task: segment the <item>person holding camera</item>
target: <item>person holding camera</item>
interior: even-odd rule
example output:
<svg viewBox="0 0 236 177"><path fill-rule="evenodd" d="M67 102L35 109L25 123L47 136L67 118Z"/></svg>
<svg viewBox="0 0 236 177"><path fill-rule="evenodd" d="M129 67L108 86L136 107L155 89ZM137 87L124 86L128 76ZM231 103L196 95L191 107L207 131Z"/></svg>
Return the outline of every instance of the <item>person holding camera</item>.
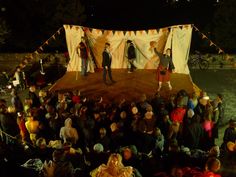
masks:
<svg viewBox="0 0 236 177"><path fill-rule="evenodd" d="M174 72L175 67L172 60L171 55L171 49L169 48L166 49L164 54L159 53L155 48L154 50L155 52L158 56L160 60L157 70L158 89L157 91L160 91L162 86L163 82L168 84L169 91L170 90L172 90L172 87L170 81L170 73Z"/></svg>

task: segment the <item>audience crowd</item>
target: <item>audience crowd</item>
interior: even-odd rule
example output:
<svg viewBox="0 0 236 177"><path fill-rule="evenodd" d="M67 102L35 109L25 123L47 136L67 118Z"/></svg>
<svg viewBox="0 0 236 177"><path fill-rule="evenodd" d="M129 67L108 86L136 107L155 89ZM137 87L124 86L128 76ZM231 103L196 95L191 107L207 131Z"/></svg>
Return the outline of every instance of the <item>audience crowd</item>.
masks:
<svg viewBox="0 0 236 177"><path fill-rule="evenodd" d="M37 95L36 86L30 86L26 100L21 100L16 91L12 91L11 105L7 105L7 101L0 99L0 106L0 176L4 175L13 176L17 174L21 176L60 177L129 177L133 176L142 177L231 177L236 175L233 170L236 166L236 121L231 118L224 134L222 145L218 146L214 143L218 136L218 130L224 119L224 103L223 96L219 94L211 100L205 91L198 95L194 93L189 96L185 90L181 90L176 94L171 95L168 99L164 99L158 92L149 99L145 94L140 95L139 101L130 102L123 99L109 102L100 97L89 98L81 95L79 91L49 93L41 89Z"/></svg>

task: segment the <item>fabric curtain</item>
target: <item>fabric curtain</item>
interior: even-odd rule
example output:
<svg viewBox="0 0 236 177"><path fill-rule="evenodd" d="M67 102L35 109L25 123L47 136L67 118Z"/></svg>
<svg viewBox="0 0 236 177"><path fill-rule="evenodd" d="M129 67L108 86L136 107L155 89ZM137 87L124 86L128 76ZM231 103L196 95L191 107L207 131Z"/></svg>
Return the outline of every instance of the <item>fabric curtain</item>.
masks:
<svg viewBox="0 0 236 177"><path fill-rule="evenodd" d="M76 49L78 45L81 40L81 36L85 36L87 40L87 44L89 48L89 63L88 72L94 72L94 67L101 68L102 60L102 53L104 49L105 43L108 42L111 44L112 64L111 68L127 68L128 63L127 54L127 40L132 40L136 49L136 59L134 62L135 66L139 69L156 69L159 63L159 59L154 51L154 43L157 43L157 49L161 54L168 48L172 48L172 53L173 61L175 65L175 71L178 73L182 73L189 74L187 63L191 41L192 29L191 25L178 26L174 26L166 28L155 29L134 31L116 31L112 30L90 29L86 27L78 26L74 26L64 25L66 33L66 38L69 56L70 56L70 61L67 68L67 71L81 71L81 60L77 53Z"/></svg>

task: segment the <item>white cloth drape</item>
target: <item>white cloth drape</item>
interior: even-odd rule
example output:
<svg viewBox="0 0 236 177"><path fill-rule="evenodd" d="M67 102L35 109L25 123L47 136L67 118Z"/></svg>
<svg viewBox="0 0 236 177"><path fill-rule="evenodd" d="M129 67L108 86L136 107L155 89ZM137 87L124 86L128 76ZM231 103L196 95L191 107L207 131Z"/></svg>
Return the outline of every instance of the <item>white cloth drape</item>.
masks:
<svg viewBox="0 0 236 177"><path fill-rule="evenodd" d="M64 25L66 33L66 38L70 60L69 65L68 63L67 71L81 71L81 60L76 51L77 46L81 40L81 36L86 36L87 38L90 51L90 55L88 71L90 72L94 72L95 63L101 69L102 57L102 52L103 52L105 43L107 42L111 43L112 64L112 68L127 68L127 40L132 40L136 48L136 53L137 57L134 63L139 69L156 69L159 63L159 59L154 52L153 47L153 42L157 42L157 50L160 52L164 52L166 48L172 48L172 55L174 64L176 69L174 70L179 73L189 74L189 70L187 64L191 41L192 29L191 25L176 26L165 28L147 30L133 31L120 31L104 30L96 29L84 30L83 31L84 27L78 26L74 26ZM92 56L94 57L92 61Z"/></svg>

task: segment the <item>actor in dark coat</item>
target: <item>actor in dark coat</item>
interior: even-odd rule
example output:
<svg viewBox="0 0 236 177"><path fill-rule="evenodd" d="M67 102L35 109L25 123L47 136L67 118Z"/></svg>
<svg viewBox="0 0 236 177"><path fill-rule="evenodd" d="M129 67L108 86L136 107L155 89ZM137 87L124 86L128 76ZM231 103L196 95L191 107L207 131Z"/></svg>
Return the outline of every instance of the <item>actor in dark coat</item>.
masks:
<svg viewBox="0 0 236 177"><path fill-rule="evenodd" d="M102 55L103 55L102 65L103 69L103 80L106 85L108 85L107 80L106 82L106 78L107 72L109 77L109 78L111 82L111 83L115 83L115 82L112 77L111 70L112 56L109 49L110 49L110 45L109 43L105 43L105 48Z"/></svg>
<svg viewBox="0 0 236 177"><path fill-rule="evenodd" d="M133 72L136 67L134 64L134 60L136 59L136 53L135 49L136 50L132 41L130 40L127 41L128 48L127 52L127 56L129 64L129 72Z"/></svg>

